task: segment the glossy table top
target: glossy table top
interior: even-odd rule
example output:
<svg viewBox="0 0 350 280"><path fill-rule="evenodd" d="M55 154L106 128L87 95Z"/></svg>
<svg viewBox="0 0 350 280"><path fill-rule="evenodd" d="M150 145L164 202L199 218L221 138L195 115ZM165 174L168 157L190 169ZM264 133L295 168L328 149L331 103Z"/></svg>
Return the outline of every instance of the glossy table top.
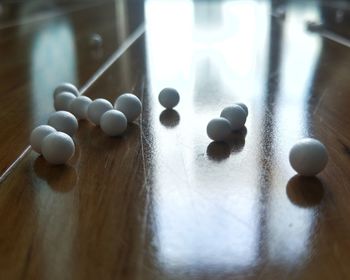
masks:
<svg viewBox="0 0 350 280"><path fill-rule="evenodd" d="M315 1L207 1L166 0L121 1L57 2L55 7L32 6L23 2L2 5L0 20L0 52L3 62L0 66L0 101L2 125L0 152L0 168L4 175L0 187L0 270L2 279L287 279L350 279L349 168L350 132L349 47L307 29L307 21L323 22L323 29L346 40L350 5L343 1L320 4ZM100 129L83 121L75 138L77 152L66 166L52 167L27 147L30 130L38 124L43 124L52 110L52 89L61 81L73 82L92 98L102 97L112 101L123 92L134 92L143 101L143 112L139 120L130 126L123 137L111 138L104 135ZM316 137L325 144L329 153L329 163L322 173L312 178L297 177L288 162L289 149L301 137ZM232 135L227 143L212 143L205 133L209 119L219 116L221 109L235 102L244 102L250 109L245 129ZM164 110L157 101L160 89L171 86L177 89L182 97L174 111ZM100 34L103 40L101 47L88 43L93 34Z"/></svg>

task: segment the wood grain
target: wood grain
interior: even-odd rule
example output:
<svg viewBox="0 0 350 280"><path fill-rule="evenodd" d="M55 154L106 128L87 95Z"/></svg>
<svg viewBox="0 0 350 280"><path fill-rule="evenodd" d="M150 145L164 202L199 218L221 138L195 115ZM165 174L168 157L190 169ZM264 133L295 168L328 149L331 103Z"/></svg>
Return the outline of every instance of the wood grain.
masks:
<svg viewBox="0 0 350 280"><path fill-rule="evenodd" d="M348 76L350 49L306 31L306 21L320 17L331 31L345 30L347 21L327 20L340 9L346 17L349 6L311 2L260 1L186 2L149 0L143 4L134 0L127 10L127 22L131 25L145 21L146 33L133 43L117 61L87 89L86 94L93 98L103 97L113 102L122 92L134 92L143 101L143 112L139 120L130 126L123 137L111 138L104 135L99 128L82 121L75 139L77 152L66 166L51 166L31 151L18 163L0 187L0 279L169 279L313 279L350 279L349 252L350 243L349 202L350 98ZM329 162L325 170L316 177L308 178L297 176L288 163L288 154L292 145L301 137L316 137L325 144L329 153ZM206 135L206 125L211 118L218 116L223 107L238 101L246 102L250 111L245 129L231 134L230 141L223 143L210 142ZM85 36L94 30L87 11L77 12L75 29L79 67L79 85L87 80L108 56L89 58L88 50L84 49ZM165 86L175 87L181 93L181 101L174 111L163 110L157 100L158 92ZM28 142L14 127L3 122L3 129L20 140L7 140L18 146ZM20 69L21 56L18 48L13 54L15 65L0 66L0 75L7 75L11 68ZM101 19L100 26L105 38L115 38L116 29ZM19 75L0 86L25 90ZM5 121L19 94L8 101L0 116ZM29 129L33 122L24 121L27 114L16 117L23 122L21 129ZM7 158L6 145L6 141L0 145L0 157ZM33 103L24 98L22 102L29 112ZM107 4L101 4L101 11L95 10L96 21ZM117 44L107 47L109 53L114 51L125 37ZM45 119L45 112L40 112L39 118ZM16 48L10 38L8 45Z"/></svg>

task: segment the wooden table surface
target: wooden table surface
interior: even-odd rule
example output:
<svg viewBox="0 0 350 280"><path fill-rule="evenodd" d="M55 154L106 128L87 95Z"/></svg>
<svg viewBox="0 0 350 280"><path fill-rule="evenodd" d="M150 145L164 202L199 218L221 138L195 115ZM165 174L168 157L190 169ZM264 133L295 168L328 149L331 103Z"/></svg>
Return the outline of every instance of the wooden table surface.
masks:
<svg viewBox="0 0 350 280"><path fill-rule="evenodd" d="M4 1L0 6L0 279L49 279L191 280L266 279L350 279L350 45L349 41L350 1L250 1L122 0L108 1L43 1ZM35 126L46 123L49 113L53 111L52 91L59 83L65 81L75 83L90 98L106 98L112 102L123 92L134 92L143 102L142 117L130 126L123 137L113 138L105 136L100 129L85 121L79 122L75 156L64 166L51 166L29 148L29 134ZM329 153L329 162L325 170L314 178L297 177L287 161L290 147L301 137L316 137L325 144ZM244 131L233 134L229 143L214 143L206 136L206 125L210 119L219 115L222 108L240 100L248 105L250 113ZM178 89L182 99L175 111L164 111L158 102L158 92L167 85ZM307 21L323 22L323 32L309 32ZM91 44L92 34L100 34L102 41L101 45Z"/></svg>

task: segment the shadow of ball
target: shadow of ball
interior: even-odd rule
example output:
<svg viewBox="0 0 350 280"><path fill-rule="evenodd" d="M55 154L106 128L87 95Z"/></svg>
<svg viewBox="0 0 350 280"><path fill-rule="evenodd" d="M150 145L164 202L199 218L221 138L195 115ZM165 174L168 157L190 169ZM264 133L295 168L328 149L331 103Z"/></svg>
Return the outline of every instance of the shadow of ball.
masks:
<svg viewBox="0 0 350 280"><path fill-rule="evenodd" d="M214 141L210 143L207 148L207 155L210 160L217 161L219 162L223 160L228 158L230 155L231 151L230 147L227 143L223 142L216 142Z"/></svg>
<svg viewBox="0 0 350 280"><path fill-rule="evenodd" d="M180 120L180 116L176 110L168 109L165 110L164 109L160 115L159 119L162 125L166 127L171 128L175 127L179 124Z"/></svg>
<svg viewBox="0 0 350 280"><path fill-rule="evenodd" d="M43 180L47 182L51 189L57 192L68 192L72 190L76 184L77 180L76 170L72 167L67 165L52 165L46 162L46 160L41 156L35 159L34 166L34 171L37 176Z"/></svg>
<svg viewBox="0 0 350 280"><path fill-rule="evenodd" d="M245 138L247 134L247 128L244 126L243 128L237 131L231 132L227 139L225 141L230 147L231 153L236 154L234 153L238 153L242 151L245 145Z"/></svg>
<svg viewBox="0 0 350 280"><path fill-rule="evenodd" d="M289 179L286 189L287 195L290 201L297 206L305 208L317 206L322 200L324 196L324 188L322 182L316 177L308 177L297 175Z"/></svg>

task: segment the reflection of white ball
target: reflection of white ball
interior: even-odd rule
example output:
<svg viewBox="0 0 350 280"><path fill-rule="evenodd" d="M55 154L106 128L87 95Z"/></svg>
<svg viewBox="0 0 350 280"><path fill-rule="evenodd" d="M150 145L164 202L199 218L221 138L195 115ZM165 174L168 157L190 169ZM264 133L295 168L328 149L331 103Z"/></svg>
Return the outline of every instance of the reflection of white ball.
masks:
<svg viewBox="0 0 350 280"><path fill-rule="evenodd" d="M102 115L100 122L100 126L103 132L110 136L118 136L124 133L127 127L127 120L124 114L121 112L117 110L109 110Z"/></svg>
<svg viewBox="0 0 350 280"><path fill-rule="evenodd" d="M87 113L87 117L89 121L96 125L100 125L100 119L103 114L109 110L113 109L113 107L111 103L108 100L100 98L91 102L88 106Z"/></svg>
<svg viewBox="0 0 350 280"><path fill-rule="evenodd" d="M306 138L299 141L294 145L290 151L289 158L290 163L292 167L298 174L306 176L313 176L321 172L325 167L328 161L328 154L326 149L324 145L319 141L315 139L310 138Z"/></svg>
<svg viewBox="0 0 350 280"><path fill-rule="evenodd" d="M62 92L58 94L54 100L54 107L56 111L62 111L60 110L67 111L68 111L72 102L76 97L75 95L69 92Z"/></svg>
<svg viewBox="0 0 350 280"><path fill-rule="evenodd" d="M244 103L238 102L236 103L235 104L235 105L239 105L245 112L246 114L246 118L248 116L249 110L248 112L248 108Z"/></svg>
<svg viewBox="0 0 350 280"><path fill-rule="evenodd" d="M209 138L215 141L224 141L231 131L231 127L229 122L227 119L223 118L219 117L221 118L215 118L210 121L207 126L207 133Z"/></svg>
<svg viewBox="0 0 350 280"><path fill-rule="evenodd" d="M77 119L86 119L87 117L87 109L89 105L92 101L89 97L85 96L79 96L72 101L70 105L69 110Z"/></svg>
<svg viewBox="0 0 350 280"><path fill-rule="evenodd" d="M118 97L115 102L114 106L115 108L123 113L127 119L128 122L132 122L138 118L141 113L142 108L142 104L138 97L136 95L129 93L125 93Z"/></svg>
<svg viewBox="0 0 350 280"><path fill-rule="evenodd" d="M41 148L43 139L48 135L54 132L56 132L56 129L48 125L40 125L33 130L30 136L30 144L34 151L35 151L40 154L41 152Z"/></svg>
<svg viewBox="0 0 350 280"><path fill-rule="evenodd" d="M171 88L164 88L159 94L158 98L161 105L166 108L169 109L175 108L174 107L178 104L180 100L180 96L178 92L175 89Z"/></svg>
<svg viewBox="0 0 350 280"><path fill-rule="evenodd" d="M73 136L77 130L78 128L78 122L74 115L69 112L65 111L58 111L51 114L48 120L48 124L57 130L65 133L71 136Z"/></svg>
<svg viewBox="0 0 350 280"><path fill-rule="evenodd" d="M222 110L220 117L226 118L230 123L232 131L233 130L237 130L241 129L245 125L246 119L246 113L242 107L238 105L233 105L228 107L227 107Z"/></svg>
<svg viewBox="0 0 350 280"><path fill-rule="evenodd" d="M45 137L42 142L42 153L44 157L49 163L54 164L63 164L67 162L74 154L75 150L75 146L73 141L71 137L65 133L61 132L54 132Z"/></svg>
<svg viewBox="0 0 350 280"><path fill-rule="evenodd" d="M79 91L73 84L67 83L63 83L56 87L56 89L54 91L54 99L56 98L59 93L64 92L69 92L73 94L77 97L79 95Z"/></svg>

